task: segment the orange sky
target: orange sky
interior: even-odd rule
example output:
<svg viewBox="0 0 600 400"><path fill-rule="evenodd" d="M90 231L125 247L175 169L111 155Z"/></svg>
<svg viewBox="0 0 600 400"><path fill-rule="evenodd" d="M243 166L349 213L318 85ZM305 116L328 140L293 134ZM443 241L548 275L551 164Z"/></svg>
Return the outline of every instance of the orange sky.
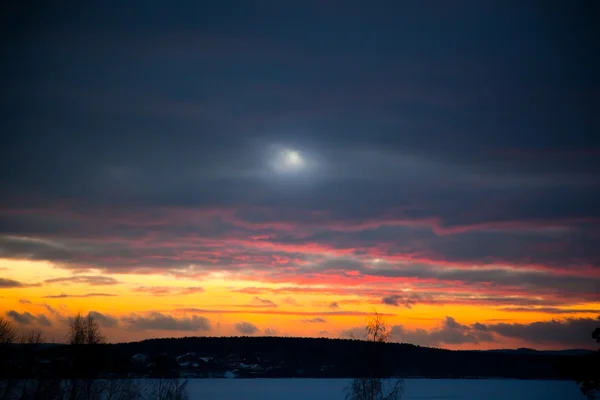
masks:
<svg viewBox="0 0 600 400"><path fill-rule="evenodd" d="M465 348L531 347L546 348L562 348L562 343L536 344L514 338L497 335L493 341L480 340L476 343L466 338L465 343L443 342L447 339L429 339L416 330L423 329L430 335L452 335L452 331L444 331L444 319L450 315L461 327L454 331L463 335L478 334L467 327L476 323L485 324L512 323L525 324L556 319L556 315L537 311L518 312L502 310L507 307L482 306L475 300L466 298L467 304L449 295L445 304L429 304L425 301L406 306L382 304L381 299L368 294L371 289L380 290L403 282L364 283L360 281L342 285L333 280L300 285L293 282L268 283L264 281L239 278L224 272L211 273L201 278L175 277L167 273L109 274L96 270L76 271L72 272L50 262L0 259L0 272L5 279L19 282L22 286L1 288L0 313L11 316L10 312L20 313L15 320L23 328L37 326L44 330L51 340L60 341L64 339L66 318L78 312L86 313L92 311L102 314L103 329L110 342L127 341L156 337L207 335L225 336L236 335L266 335L325 337L360 337L360 328L373 310L387 315L387 321L391 328L400 325L414 335L404 337L393 334L392 340L456 349ZM600 304L591 302L563 308L565 312L560 318L595 318L594 311L568 313L569 308L597 310ZM45 323L38 319L41 313L51 322ZM410 295L411 287L405 287L404 292ZM31 313L30 321L26 320L25 313Z"/></svg>

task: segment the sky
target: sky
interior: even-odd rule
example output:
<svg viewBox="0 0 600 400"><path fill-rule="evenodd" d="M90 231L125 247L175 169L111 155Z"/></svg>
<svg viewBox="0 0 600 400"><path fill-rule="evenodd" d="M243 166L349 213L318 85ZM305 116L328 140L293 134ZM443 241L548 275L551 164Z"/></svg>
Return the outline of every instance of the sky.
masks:
<svg viewBox="0 0 600 400"><path fill-rule="evenodd" d="M543 349L594 348L591 333L600 323L600 55L599 5L592 1L274 1L96 1L26 2L3 5L0 85L0 314L21 328L41 328L52 341L64 341L68 318L78 312L94 314L110 342L160 337L255 335L360 338L370 313L384 313L393 341L453 349L530 348Z"/></svg>

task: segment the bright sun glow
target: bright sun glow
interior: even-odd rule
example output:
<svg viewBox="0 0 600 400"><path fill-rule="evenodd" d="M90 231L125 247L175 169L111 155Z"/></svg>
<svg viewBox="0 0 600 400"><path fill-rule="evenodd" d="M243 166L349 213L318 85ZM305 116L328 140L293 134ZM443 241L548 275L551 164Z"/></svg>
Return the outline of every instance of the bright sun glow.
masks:
<svg viewBox="0 0 600 400"><path fill-rule="evenodd" d="M285 165L291 168L296 168L301 167L304 163L303 159L297 151L287 150L284 153L284 161Z"/></svg>
<svg viewBox="0 0 600 400"><path fill-rule="evenodd" d="M284 172L291 172L298 171L304 168L306 164L304 159L301 154L301 153L295 150L285 149L280 151L275 162L275 166L279 171Z"/></svg>

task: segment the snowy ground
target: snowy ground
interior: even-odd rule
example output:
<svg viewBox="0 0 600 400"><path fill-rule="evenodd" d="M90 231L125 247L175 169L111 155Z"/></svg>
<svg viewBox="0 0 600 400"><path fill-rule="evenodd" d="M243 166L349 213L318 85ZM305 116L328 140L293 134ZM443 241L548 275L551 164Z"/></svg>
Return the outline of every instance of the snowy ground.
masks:
<svg viewBox="0 0 600 400"><path fill-rule="evenodd" d="M486 380L458 380L406 379L405 384L405 394L403 399L484 400L581 400L585 399L575 382L566 381ZM208 400L326 400L344 399L343 387L349 384L347 380L337 379L200 379L189 381L188 387L191 400L199 399Z"/></svg>

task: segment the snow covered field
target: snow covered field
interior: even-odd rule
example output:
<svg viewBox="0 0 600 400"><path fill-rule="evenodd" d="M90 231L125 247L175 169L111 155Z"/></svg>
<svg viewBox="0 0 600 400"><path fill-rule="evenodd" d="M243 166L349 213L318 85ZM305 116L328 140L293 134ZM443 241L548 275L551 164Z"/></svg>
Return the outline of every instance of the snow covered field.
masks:
<svg viewBox="0 0 600 400"><path fill-rule="evenodd" d="M486 400L581 400L585 399L575 382L566 381L484 380L406 379L405 384L405 394L403 399ZM188 387L191 400L198 399L207 400L324 400L337 399L342 400L344 396L342 389L348 384L347 380L339 379L200 379L189 381Z"/></svg>

